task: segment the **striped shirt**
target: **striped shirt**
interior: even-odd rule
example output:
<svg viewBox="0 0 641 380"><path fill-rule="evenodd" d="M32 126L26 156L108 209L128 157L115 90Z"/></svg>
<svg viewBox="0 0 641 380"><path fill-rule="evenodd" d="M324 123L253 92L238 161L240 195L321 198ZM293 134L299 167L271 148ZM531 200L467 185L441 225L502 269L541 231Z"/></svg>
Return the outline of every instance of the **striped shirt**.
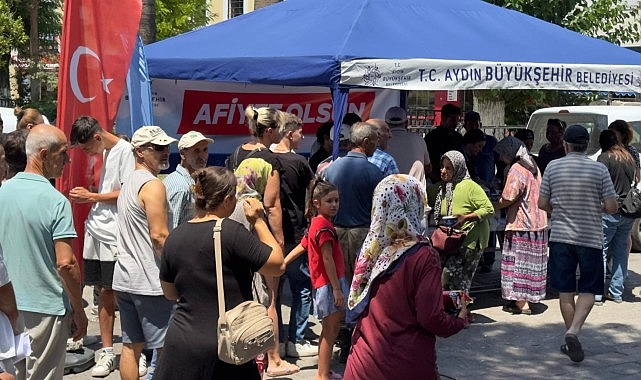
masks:
<svg viewBox="0 0 641 380"><path fill-rule="evenodd" d="M399 174L399 169L394 158L390 154L383 151L379 148L376 149L372 156L368 157L368 161L373 164L377 166L383 173L385 177L392 174Z"/></svg>
<svg viewBox="0 0 641 380"><path fill-rule="evenodd" d="M170 222L170 232L180 224L193 218L195 210L195 198L191 188L194 183L194 181L186 169L178 163L175 171L171 173L164 178L163 183L165 185L168 204L170 209L170 214L169 218Z"/></svg>
<svg viewBox="0 0 641 380"><path fill-rule="evenodd" d="M607 169L602 163L592 161L584 153L571 152L567 156L551 161L544 172L540 189L540 197L549 199L552 209L550 221L551 234L549 241L601 249L603 244L602 215L602 202L607 199L616 198L614 187Z"/></svg>

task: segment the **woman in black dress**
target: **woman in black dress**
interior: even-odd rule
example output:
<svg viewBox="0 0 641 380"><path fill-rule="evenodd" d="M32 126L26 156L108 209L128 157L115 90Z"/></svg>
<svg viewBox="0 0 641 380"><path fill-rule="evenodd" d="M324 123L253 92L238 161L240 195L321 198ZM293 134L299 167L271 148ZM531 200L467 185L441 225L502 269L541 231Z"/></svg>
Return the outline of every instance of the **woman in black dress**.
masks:
<svg viewBox="0 0 641 380"><path fill-rule="evenodd" d="M208 167L194 173L196 204L196 215L192 220L177 227L167 238L161 260L160 278L165 298L177 301L177 308L167 331L163 353L159 359L154 379L261 379L255 361L237 366L220 361L217 357L217 326L218 312L214 247L212 235L213 227L223 218L227 218L233 211L236 205L236 178L229 169L218 167ZM255 199L246 199L243 204L245 214L256 236L238 223L229 219L223 219L221 235L223 269L226 304L229 310L244 301L252 299L252 272L256 271L267 276L280 276L284 271L282 250L267 226L261 202Z"/></svg>

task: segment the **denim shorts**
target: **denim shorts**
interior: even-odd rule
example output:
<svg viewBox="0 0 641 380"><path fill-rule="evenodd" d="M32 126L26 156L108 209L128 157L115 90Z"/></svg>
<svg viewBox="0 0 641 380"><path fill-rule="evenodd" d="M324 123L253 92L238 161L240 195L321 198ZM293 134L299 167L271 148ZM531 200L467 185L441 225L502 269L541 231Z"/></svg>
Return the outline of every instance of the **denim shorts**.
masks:
<svg viewBox="0 0 641 380"><path fill-rule="evenodd" d="M334 313L345 310L345 308L339 308L335 306L332 285L329 283L319 288L313 290L314 308L314 315L317 319L322 321L322 319ZM348 291L349 287L345 278L344 277L339 279L341 290L345 298L345 303L347 303Z"/></svg>
<svg viewBox="0 0 641 380"><path fill-rule="evenodd" d="M602 250L598 248L593 248L557 242L549 242L550 253L549 257L550 279L551 286L560 292L567 293L572 293L576 292L581 293L602 294L604 287L604 274ZM576 273L577 265L578 265L580 273L577 286Z"/></svg>
<svg viewBox="0 0 641 380"><path fill-rule="evenodd" d="M117 291L116 294L118 306L120 311L122 338L122 343L146 343L146 348L151 349L155 349L163 347L166 332L171 315L172 316L176 303L168 300L163 296L152 296L140 295Z"/></svg>

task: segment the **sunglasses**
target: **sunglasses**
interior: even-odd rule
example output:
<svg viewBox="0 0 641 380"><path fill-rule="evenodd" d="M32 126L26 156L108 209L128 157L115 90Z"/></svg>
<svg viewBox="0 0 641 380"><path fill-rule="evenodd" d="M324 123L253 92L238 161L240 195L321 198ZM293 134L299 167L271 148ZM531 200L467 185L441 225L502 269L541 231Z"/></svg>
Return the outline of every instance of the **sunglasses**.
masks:
<svg viewBox="0 0 641 380"><path fill-rule="evenodd" d="M143 146L145 148L150 148L156 151L160 152L164 151L169 147L165 145L161 145L152 144Z"/></svg>

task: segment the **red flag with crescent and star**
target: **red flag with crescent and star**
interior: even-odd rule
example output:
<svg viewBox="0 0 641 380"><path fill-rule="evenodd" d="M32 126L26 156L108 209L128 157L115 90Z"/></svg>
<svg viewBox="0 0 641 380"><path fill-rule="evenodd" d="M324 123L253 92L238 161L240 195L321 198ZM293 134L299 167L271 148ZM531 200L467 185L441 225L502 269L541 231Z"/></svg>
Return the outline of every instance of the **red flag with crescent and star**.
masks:
<svg viewBox="0 0 641 380"><path fill-rule="evenodd" d="M58 89L58 108L56 124L69 137L72 125L76 118L82 115L89 115L97 119L104 130L112 131L115 120L137 36L142 8L141 0L64 0L64 4ZM102 156L90 157L77 148L70 151L71 162L65 168L61 177L57 182L57 188L67 196L71 188L80 186L90 189L97 189L102 163ZM84 236L84 223L92 204L72 204L74 223L78 236L73 245L75 257L82 263L82 251Z"/></svg>

